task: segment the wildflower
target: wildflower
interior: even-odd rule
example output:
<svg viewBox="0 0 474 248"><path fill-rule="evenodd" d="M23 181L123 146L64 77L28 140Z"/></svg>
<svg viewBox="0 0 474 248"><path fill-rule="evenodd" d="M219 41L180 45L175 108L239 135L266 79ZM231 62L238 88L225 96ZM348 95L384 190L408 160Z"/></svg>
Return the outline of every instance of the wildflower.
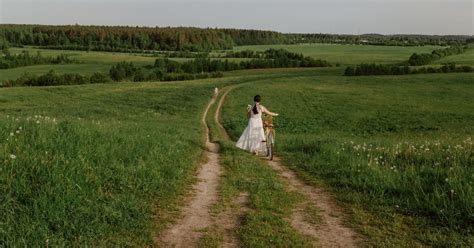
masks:
<svg viewBox="0 0 474 248"><path fill-rule="evenodd" d="M10 154L10 158L12 159L16 159L16 155L12 154Z"/></svg>
<svg viewBox="0 0 474 248"><path fill-rule="evenodd" d="M19 134L21 132L18 130L16 130L16 133Z"/></svg>
<svg viewBox="0 0 474 248"><path fill-rule="evenodd" d="M450 192L452 193L450 194L454 194L454 190L452 188Z"/></svg>
<svg viewBox="0 0 474 248"><path fill-rule="evenodd" d="M447 178L445 178L445 181L448 182L450 180Z"/></svg>
<svg viewBox="0 0 474 248"><path fill-rule="evenodd" d="M21 125L18 129L21 130L22 130L22 129Z"/></svg>
<svg viewBox="0 0 474 248"><path fill-rule="evenodd" d="M10 136L14 136L14 133L12 132L11 131Z"/></svg>
<svg viewBox="0 0 474 248"><path fill-rule="evenodd" d="M37 119L36 124L40 124L40 120L39 122Z"/></svg>

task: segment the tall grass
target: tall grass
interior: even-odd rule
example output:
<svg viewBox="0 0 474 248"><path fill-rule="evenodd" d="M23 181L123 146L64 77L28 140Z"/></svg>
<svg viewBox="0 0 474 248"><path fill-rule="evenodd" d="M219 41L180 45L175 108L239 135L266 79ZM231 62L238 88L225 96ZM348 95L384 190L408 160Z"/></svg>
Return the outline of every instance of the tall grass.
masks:
<svg viewBox="0 0 474 248"><path fill-rule="evenodd" d="M362 233L367 235L371 245L379 246L422 245L447 246L467 246L473 242L472 225L474 221L474 194L472 186L474 171L474 150L472 145L474 121L473 88L470 75L443 75L368 77L357 79L348 79L332 76L302 77L294 80L280 79L240 88L229 95L224 111L224 124L235 140L246 125L242 111L256 93L263 96L263 106L282 115L275 120L277 131L277 153L283 156L286 163L308 179L322 181L330 187L351 211L353 223Z"/></svg>
<svg viewBox="0 0 474 248"><path fill-rule="evenodd" d="M195 167L200 160L202 135L200 123L200 116L212 89L209 84L197 83L193 86L179 83L174 85L152 84L101 85L77 87L48 87L44 89L1 89L0 97L0 246L14 247L26 246L134 246L151 244L153 234L163 228L165 218L158 213L171 207L188 186L193 175Z"/></svg>
<svg viewBox="0 0 474 248"><path fill-rule="evenodd" d="M246 247L309 247L309 239L296 232L291 226L289 220L292 210L300 199L300 195L288 191L287 186L271 168L267 166L265 162L246 152L235 147L234 143L224 138L222 130L216 125L213 114L216 110L217 106L213 106L210 111L207 121L211 131L210 133L213 141L220 143L220 162L224 169L220 182L219 191L220 196L215 208L219 209L232 207L233 201L242 193L246 194L248 199L244 201L243 206L236 206L240 208L248 208L245 212L239 227L235 231L240 241L241 246Z"/></svg>

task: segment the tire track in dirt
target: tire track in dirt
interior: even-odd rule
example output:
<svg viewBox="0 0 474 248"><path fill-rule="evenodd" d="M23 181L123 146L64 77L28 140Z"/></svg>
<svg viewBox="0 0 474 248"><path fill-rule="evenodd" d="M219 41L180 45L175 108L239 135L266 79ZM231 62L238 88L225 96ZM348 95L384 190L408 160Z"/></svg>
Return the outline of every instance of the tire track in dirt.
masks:
<svg viewBox="0 0 474 248"><path fill-rule="evenodd" d="M266 160L269 166L278 173L283 180L287 183L290 191L294 191L303 195L303 201L294 209L290 220L293 228L302 234L311 237L313 246L330 247L356 247L358 239L356 233L351 229L343 225L344 215L343 211L337 206L329 193L322 189L307 184L298 178L293 171L282 165L279 157L274 157L274 161ZM220 99L215 116L215 120L228 140L230 138L221 123L221 112L224 101L229 92L239 86L234 86L228 88ZM309 204L318 209L319 215L321 219L318 224L313 224L305 218L304 209L305 204Z"/></svg>
<svg viewBox="0 0 474 248"><path fill-rule="evenodd" d="M218 191L219 179L222 172L219 162L219 145L210 141L209 136L209 128L206 122L206 117L210 108L215 102L215 98L212 98L208 104L202 116L201 122L206 129L205 156L207 161L201 165L197 172L197 182L193 187L194 194L186 202L185 206L181 209L182 215L181 219L163 232L161 236L155 239L155 245L162 247L196 247L199 240L203 235L205 230L211 228L217 221L210 215L210 208L218 201ZM226 230L235 228L235 222L232 215L220 216L219 225L225 226ZM236 239L224 234L224 247L237 247Z"/></svg>

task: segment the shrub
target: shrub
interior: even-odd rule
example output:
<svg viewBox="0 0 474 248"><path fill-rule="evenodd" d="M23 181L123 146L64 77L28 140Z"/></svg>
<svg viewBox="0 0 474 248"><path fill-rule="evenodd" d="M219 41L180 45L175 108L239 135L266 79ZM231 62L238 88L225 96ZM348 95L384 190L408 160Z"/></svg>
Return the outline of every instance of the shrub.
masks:
<svg viewBox="0 0 474 248"><path fill-rule="evenodd" d="M110 77L103 73L97 72L93 74L92 74L90 78L90 82L91 84L100 83L105 83L110 81Z"/></svg>

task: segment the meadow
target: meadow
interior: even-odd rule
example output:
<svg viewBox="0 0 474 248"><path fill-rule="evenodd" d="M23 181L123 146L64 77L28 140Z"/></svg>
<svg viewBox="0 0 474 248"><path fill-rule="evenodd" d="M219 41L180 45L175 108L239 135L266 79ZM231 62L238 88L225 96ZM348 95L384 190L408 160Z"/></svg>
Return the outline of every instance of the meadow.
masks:
<svg viewBox="0 0 474 248"><path fill-rule="evenodd" d="M163 228L168 215L162 214L175 208L177 201L192 183L195 168L201 159L203 138L200 116L212 90L212 86L205 82L193 82L192 86L186 83L166 84L162 83L120 84L110 84L87 86L1 89L0 97L0 244L7 247L34 246L141 246L151 243L153 235Z"/></svg>
<svg viewBox="0 0 474 248"><path fill-rule="evenodd" d="M223 109L223 124L233 140L237 139L246 124L245 108L255 94L262 94L264 106L282 115L275 120L277 131L277 154L308 183L324 187L334 194L350 217L348 224L362 235L368 246L385 247L416 246L468 246L474 242L472 231L474 198L473 185L474 86L472 73L428 74L419 75L343 77L344 66L362 63L395 63L406 61L413 52L431 52L436 46L406 47L312 44L298 45L237 46L236 51L249 49L263 51L269 48L281 48L343 65L342 67L244 70L224 73L224 78L181 82L119 83L73 86L30 88L0 88L0 246L148 246L153 243L152 238L176 217L176 211L193 182L194 173L202 158L203 131L199 120L214 87L241 85L229 94ZM224 172L220 187L220 199L214 211L233 205L231 200L243 192L248 193L250 211L237 231L241 244L253 247L278 246L307 246L307 240L290 227L287 218L298 201L298 196L286 192L285 185L265 163L233 147L233 143L225 140L208 115L213 140L222 144L220 154ZM137 54L48 50L28 48L33 53L40 50L46 57L67 53L81 62L77 64L28 66L0 71L1 79L13 79L25 73L42 74L52 68L61 73L77 73L89 75L97 71L107 73L112 65L125 60L141 65L152 64L156 58ZM470 64L474 61L471 49L468 53L447 57L435 63L452 62ZM11 52L21 52L21 48L11 48ZM212 230L207 237L213 242ZM175 58L183 62L189 58Z"/></svg>
<svg viewBox="0 0 474 248"><path fill-rule="evenodd" d="M452 56L446 57L438 61L436 62L440 64L447 63L454 63L464 65L474 65L474 50L473 45L471 45L471 49L464 53Z"/></svg>
<svg viewBox="0 0 474 248"><path fill-rule="evenodd" d="M405 61L409 58L411 54L415 52L420 53L430 52L439 47L433 46L411 47L387 46L363 45L348 45L326 44L308 43L310 44L284 45L264 45L244 46L234 47L235 51L249 50L258 51L264 51L269 48L282 49L297 53L301 53L306 56L310 56L316 59L322 59L327 60L332 63L339 63L342 65L351 65L363 63L382 63L386 64L391 63L397 63Z"/></svg>
<svg viewBox="0 0 474 248"><path fill-rule="evenodd" d="M374 63L391 64L407 61L411 54L415 52L420 53L426 53L440 47L432 46L408 47L361 45L310 44L299 44L295 45L271 45L239 46L235 47L234 51L252 50L255 51L264 51L271 48L287 50L291 52L301 53L306 56L310 56L316 59L326 60L334 64L338 64L342 66L364 63ZM96 72L108 73L111 66L123 61L132 62L138 66L152 65L157 57L146 54L110 52L62 50L42 49L27 46L23 48L10 48L11 54L21 53L24 49L32 54L39 52L44 56L56 56L63 54L70 56L70 58L79 60L80 64L56 65L36 65L3 70L0 71L0 81L15 79L26 73L33 75L40 75L52 69L62 73L78 73L84 75L91 75ZM456 62L463 64L472 65L474 62L474 56L471 56L474 49L472 49L467 53L445 58L435 63L438 64ZM226 51L214 51L209 54L216 59L225 60L217 57L224 55ZM238 62L248 60L245 58L229 58L228 61ZM190 58L179 58L169 58L175 61L182 62L190 60Z"/></svg>
<svg viewBox="0 0 474 248"><path fill-rule="evenodd" d="M385 247L416 246L468 246L474 242L472 226L474 218L473 165L474 112L472 75L455 74L447 75L389 76L350 78L329 75L305 76L290 79L265 79L237 88L228 96L223 111L223 124L235 141L246 124L242 112L255 94L263 95L263 105L281 114L275 121L277 129L277 153L283 157L285 164L294 169L309 182L327 187L332 191L347 209L351 216L350 224L367 237L369 246Z"/></svg>

